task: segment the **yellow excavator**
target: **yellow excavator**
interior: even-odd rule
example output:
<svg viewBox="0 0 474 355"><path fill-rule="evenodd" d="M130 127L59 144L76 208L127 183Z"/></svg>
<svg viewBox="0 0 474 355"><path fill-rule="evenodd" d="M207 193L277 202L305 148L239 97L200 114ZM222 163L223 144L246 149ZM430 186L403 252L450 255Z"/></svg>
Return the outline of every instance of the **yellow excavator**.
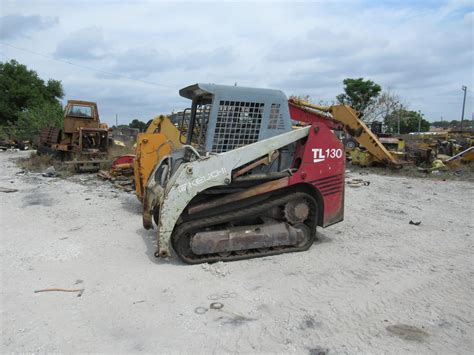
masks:
<svg viewBox="0 0 474 355"><path fill-rule="evenodd" d="M136 156L134 160L134 175L136 194L140 201L143 199L145 186L151 173L155 167L160 161L162 157L166 156L175 150L181 148L180 137L180 132L171 121L169 117L164 115L159 115L150 121L144 133L139 133L137 137L137 141L135 150Z"/></svg>

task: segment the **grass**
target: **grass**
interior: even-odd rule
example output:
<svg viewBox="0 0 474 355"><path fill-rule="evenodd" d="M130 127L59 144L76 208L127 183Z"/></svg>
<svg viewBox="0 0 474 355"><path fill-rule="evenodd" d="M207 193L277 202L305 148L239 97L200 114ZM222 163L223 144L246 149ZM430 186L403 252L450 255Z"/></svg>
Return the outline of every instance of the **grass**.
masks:
<svg viewBox="0 0 474 355"><path fill-rule="evenodd" d="M66 177L72 175L74 172L74 168L63 163L52 155L46 154L39 155L33 151L29 157L21 158L17 159L17 165L23 169L28 171L35 172L42 172L48 168L48 167L53 166L60 177Z"/></svg>
<svg viewBox="0 0 474 355"><path fill-rule="evenodd" d="M19 158L17 162L17 165L26 170L34 172L41 172L50 166L54 166L57 161L53 156L49 155L39 155L36 153L32 153L29 157Z"/></svg>

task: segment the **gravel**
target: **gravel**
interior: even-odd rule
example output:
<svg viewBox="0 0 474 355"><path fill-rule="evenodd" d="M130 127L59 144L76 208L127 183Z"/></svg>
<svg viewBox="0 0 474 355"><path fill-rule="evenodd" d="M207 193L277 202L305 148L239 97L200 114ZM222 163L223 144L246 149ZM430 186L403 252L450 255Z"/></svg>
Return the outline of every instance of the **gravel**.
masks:
<svg viewBox="0 0 474 355"><path fill-rule="evenodd" d="M473 286L473 183L352 173L348 173L347 179L362 178L371 184L346 188L345 221L326 229L319 229L320 240L309 251L237 262L188 266L175 259L165 261L154 258L155 234L142 228L139 202L134 195L115 190L109 183L97 180L93 175L80 175L66 179L46 178L34 173L15 174L20 170L13 161L27 152L1 152L0 157L0 186L19 190L11 193L0 193L1 225L1 304L0 311L1 337L0 352L78 352L241 353L296 353L300 354L357 353L470 353L474 347ZM79 298L75 292L33 292L45 288L85 289ZM420 225L410 225L409 221L422 221Z"/></svg>

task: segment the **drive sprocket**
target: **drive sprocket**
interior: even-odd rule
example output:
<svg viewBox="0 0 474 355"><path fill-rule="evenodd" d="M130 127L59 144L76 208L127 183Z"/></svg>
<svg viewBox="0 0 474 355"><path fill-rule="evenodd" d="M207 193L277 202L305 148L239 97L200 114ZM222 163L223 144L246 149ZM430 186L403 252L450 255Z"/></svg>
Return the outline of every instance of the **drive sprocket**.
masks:
<svg viewBox="0 0 474 355"><path fill-rule="evenodd" d="M287 221L292 224L301 223L305 221L308 217L310 212L310 207L308 203L304 198L299 198L301 199L296 199L292 200L285 204L284 211L284 215Z"/></svg>

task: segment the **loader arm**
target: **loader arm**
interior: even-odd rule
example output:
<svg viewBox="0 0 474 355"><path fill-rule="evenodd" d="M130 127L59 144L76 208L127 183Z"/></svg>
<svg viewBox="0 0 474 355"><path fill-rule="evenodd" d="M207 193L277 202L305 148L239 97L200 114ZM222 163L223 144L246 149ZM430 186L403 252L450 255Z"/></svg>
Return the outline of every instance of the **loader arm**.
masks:
<svg viewBox="0 0 474 355"><path fill-rule="evenodd" d="M135 150L136 157L134 161L134 177L137 197L141 201L143 198L145 186L151 173L162 157L167 155L172 151L181 148L180 137L180 133L168 117L160 115L154 118L149 125L144 133L139 133L137 137L137 142Z"/></svg>
<svg viewBox="0 0 474 355"><path fill-rule="evenodd" d="M232 171L254 160L286 145L290 144L307 136L311 127L307 127L296 130L220 154L207 156L194 161L182 164L172 176L165 189L161 188L153 178L159 165L153 171L147 186L147 201L144 201L144 209L150 211L155 201L161 201L159 213L160 215L158 229L158 244L159 256L166 257L170 255L170 238L177 220L192 198L199 192L214 186L226 186L232 179Z"/></svg>
<svg viewBox="0 0 474 355"><path fill-rule="evenodd" d="M324 106L315 105L305 101L296 99L290 99L289 102L290 113L293 119L309 123L313 123L315 119L330 121L333 129L342 129L349 134L371 154L379 161L395 167L399 167L400 163L383 145L378 139L376 135L372 132L358 116L355 110L349 106L341 104L340 105Z"/></svg>

